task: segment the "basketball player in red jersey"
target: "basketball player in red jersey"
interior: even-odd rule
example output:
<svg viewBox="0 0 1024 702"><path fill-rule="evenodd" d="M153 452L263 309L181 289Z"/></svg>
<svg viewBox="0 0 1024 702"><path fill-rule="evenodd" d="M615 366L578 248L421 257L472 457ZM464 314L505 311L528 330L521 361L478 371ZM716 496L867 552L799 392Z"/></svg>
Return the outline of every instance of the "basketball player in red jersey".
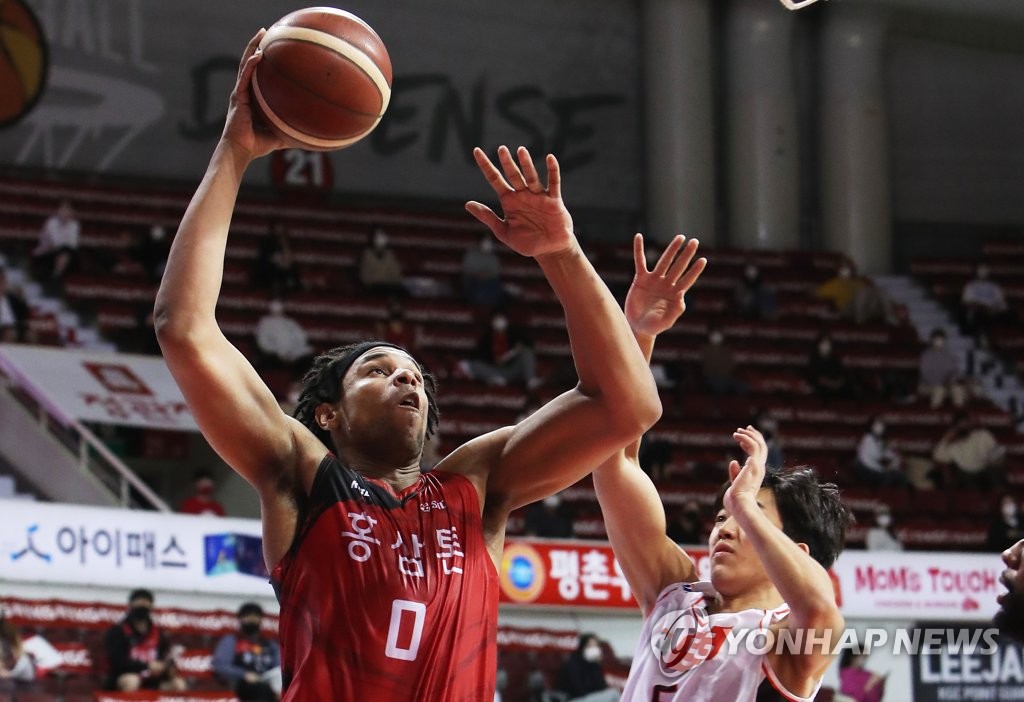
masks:
<svg viewBox="0 0 1024 702"><path fill-rule="evenodd" d="M493 698L496 667L497 575L508 513L570 485L641 434L659 418L660 404L653 378L621 311L579 248L560 195L558 162L547 156L548 185L544 187L525 149L518 150L518 165L505 147L498 150L501 171L477 148L475 160L500 199L504 220L480 203L467 203L467 209L513 251L536 259L563 306L580 383L520 423L483 435L458 448L427 475L418 468L425 436L437 422L433 380L406 351L379 341L334 350L318 358L305 378L296 419L285 415L248 362L226 339L215 319L229 226L243 172L254 159L285 145L253 126L248 92L262 30L245 50L222 137L176 235L155 306L156 327L163 354L205 437L223 458L257 490L261 501L264 554L280 599L285 700L415 700L479 702Z"/></svg>
<svg viewBox="0 0 1024 702"><path fill-rule="evenodd" d="M811 701L833 657L830 648L844 624L827 570L842 549L848 515L833 484L820 484L810 470L770 471L766 467L767 447L759 431L750 426L737 429L733 437L748 457L742 466L735 460L728 466L731 482L718 499L716 520L710 539L711 557L710 582L699 582L695 561L667 537L665 509L654 485L638 464L636 443L611 458L593 473L595 489L615 554L646 618L622 699L632 702ZM657 335L670 329L685 309L684 296L693 281L680 273L685 268L672 262L674 251L666 250L653 272L648 272L640 245L634 249L636 276L627 297L625 313L644 354L650 358ZM797 644L761 651L742 643L732 651L723 643L727 631L741 642L740 631L750 635L769 629L775 642L787 636Z"/></svg>

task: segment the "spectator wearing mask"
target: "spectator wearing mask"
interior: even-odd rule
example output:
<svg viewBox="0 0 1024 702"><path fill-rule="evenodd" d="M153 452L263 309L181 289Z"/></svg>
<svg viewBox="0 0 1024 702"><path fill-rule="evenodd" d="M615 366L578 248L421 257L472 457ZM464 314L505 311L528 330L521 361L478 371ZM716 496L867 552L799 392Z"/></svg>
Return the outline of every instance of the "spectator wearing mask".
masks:
<svg viewBox="0 0 1024 702"><path fill-rule="evenodd" d="M894 317L889 302L882 292L868 279L858 275L850 262L846 261L840 265L835 276L819 286L815 292L815 298L830 302L835 310L842 318L851 320L859 324L877 320L892 322Z"/></svg>
<svg viewBox="0 0 1024 702"><path fill-rule="evenodd" d="M961 312L965 328L970 334L978 336L987 336L991 323L1005 315L1008 309L1004 294L1000 285L991 279L988 267L982 263L976 267L975 278L965 284L961 297Z"/></svg>
<svg viewBox="0 0 1024 702"><path fill-rule="evenodd" d="M458 368L460 372L472 379L495 385L505 385L516 383L531 387L536 383L536 360L531 341L519 330L510 327L506 316L502 313L497 313L493 317L488 328L478 341L474 358L460 362Z"/></svg>
<svg viewBox="0 0 1024 702"><path fill-rule="evenodd" d="M816 345L809 356L807 366L808 380L818 396L826 400L848 398L851 394L851 381L848 371L840 358L834 353L833 344L830 336L826 334L821 334L816 341Z"/></svg>
<svg viewBox="0 0 1024 702"><path fill-rule="evenodd" d="M387 319L377 325L377 338L384 341L397 345L405 349L410 353L416 353L418 329L407 322L403 306L395 301L389 303Z"/></svg>
<svg viewBox="0 0 1024 702"><path fill-rule="evenodd" d="M47 281L58 281L77 267L80 238L80 223L75 217L70 201L62 201L59 205L57 211L44 222L37 245L32 252L32 267L37 278Z"/></svg>
<svg viewBox="0 0 1024 702"><path fill-rule="evenodd" d="M194 478L194 491L191 496L182 501L178 509L178 513L201 515L225 516L226 512L223 506L214 496L216 487L211 472L205 469L195 471Z"/></svg>
<svg viewBox="0 0 1024 702"><path fill-rule="evenodd" d="M948 395L954 407L963 408L967 398L966 386L961 379L958 360L949 349L945 332L936 328L931 334L929 347L922 353L919 366L920 377L919 388L920 394L929 399L931 408L936 409L942 407Z"/></svg>
<svg viewBox="0 0 1024 702"><path fill-rule="evenodd" d="M240 700L248 702L278 702L281 688L280 650L277 642L264 636L261 630L263 611L258 603L247 602L240 607L237 614L239 626L236 633L228 634L221 638L215 649L212 663L214 671L224 682L230 685Z"/></svg>
<svg viewBox="0 0 1024 702"><path fill-rule="evenodd" d="M287 228L279 222L274 222L260 247L252 272L254 285L261 288L269 288L273 297L281 297L293 292L301 291L303 287L296 265Z"/></svg>
<svg viewBox="0 0 1024 702"><path fill-rule="evenodd" d="M106 633L104 644L108 667L108 675L104 689L125 692L134 692L141 689L169 691L182 691L186 689L186 685L175 664L178 646L172 649L167 639L153 620L151 615L154 598L150 590L136 589L129 595L129 611L123 620L110 628Z"/></svg>
<svg viewBox="0 0 1024 702"><path fill-rule="evenodd" d="M273 299L268 306L268 313L259 320L256 330L256 342L261 354L265 366L289 368L306 365L313 351L309 344L306 332L296 320L286 315L284 303L278 299Z"/></svg>
<svg viewBox="0 0 1024 702"><path fill-rule="evenodd" d="M0 342L8 343L29 341L28 319L30 315L29 306L21 295L17 292L8 288L6 272L0 268Z"/></svg>
<svg viewBox="0 0 1024 702"><path fill-rule="evenodd" d="M749 386L735 375L737 365L733 351L726 342L723 332L717 328L710 328L707 341L700 351L702 376L706 390L716 395L743 395L749 391Z"/></svg>
<svg viewBox="0 0 1024 702"><path fill-rule="evenodd" d="M504 294L501 278L501 262L494 250L494 238L488 235L483 237L478 245L467 250L462 260L462 288L464 300L470 305L485 307L498 307L503 301Z"/></svg>
<svg viewBox="0 0 1024 702"><path fill-rule="evenodd" d="M389 245L389 237L381 227L375 227L370 238L370 244L362 253L359 264L359 278L364 288L369 292L385 297L404 296L406 292L404 282L402 266L393 250Z"/></svg>
<svg viewBox="0 0 1024 702"><path fill-rule="evenodd" d="M165 227L155 223L149 229L135 249L135 258L145 274L151 282L158 282L162 277L169 253L170 245Z"/></svg>
<svg viewBox="0 0 1024 702"><path fill-rule="evenodd" d="M955 416L952 424L942 436L933 451L933 459L939 468L938 478L943 485L949 485L950 479L956 487L978 488L989 490L1002 483L1002 465L1006 450L989 430L983 427L968 414L961 412Z"/></svg>
<svg viewBox="0 0 1024 702"><path fill-rule="evenodd" d="M1024 517L1021 513L1012 495L1004 495L1000 501L1000 511L990 526L986 541L987 551L1001 552L1009 548L1024 537Z"/></svg>
<svg viewBox="0 0 1024 702"><path fill-rule="evenodd" d="M774 289L764 284L758 267L754 264L748 262L745 266L743 276L734 289L734 309L740 316L751 319L767 319L774 316L777 308L777 296Z"/></svg>
<svg viewBox="0 0 1024 702"><path fill-rule="evenodd" d="M892 516L888 506L882 506L877 511L875 517L875 526L868 529L866 536L866 549L873 551L903 551L903 545L893 527Z"/></svg>
<svg viewBox="0 0 1024 702"><path fill-rule="evenodd" d="M906 486L906 477L901 469L902 463L901 456L889 445L886 435L887 428L881 417L874 417L868 429L858 443L856 463L857 475L864 482L874 487Z"/></svg>
<svg viewBox="0 0 1024 702"><path fill-rule="evenodd" d="M601 663L603 654L598 638L594 635L585 633L580 636L577 649L567 659L560 670L557 678L556 689L566 695L569 702L613 702L619 699L619 694L607 684Z"/></svg>
<svg viewBox="0 0 1024 702"><path fill-rule="evenodd" d="M534 503L528 507L525 519L525 530L527 535L545 538L574 538L574 532L572 522L565 514L560 496L556 494L547 497L542 501Z"/></svg>
<svg viewBox="0 0 1024 702"><path fill-rule="evenodd" d="M849 648L844 648L840 660L840 692L850 698L855 702L881 702L885 691L887 675L880 675L867 670L865 666L867 655Z"/></svg>

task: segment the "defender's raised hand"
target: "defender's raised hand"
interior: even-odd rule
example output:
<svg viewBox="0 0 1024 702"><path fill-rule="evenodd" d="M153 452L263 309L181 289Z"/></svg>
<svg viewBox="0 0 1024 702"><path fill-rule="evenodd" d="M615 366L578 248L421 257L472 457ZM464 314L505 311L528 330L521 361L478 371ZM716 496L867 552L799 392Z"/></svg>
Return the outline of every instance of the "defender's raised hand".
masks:
<svg viewBox="0 0 1024 702"><path fill-rule="evenodd" d="M652 270L648 271L644 253L643 235L637 233L634 238L633 245L635 276L626 298L624 313L635 335L656 336L672 327L685 310L685 294L699 278L707 263L705 257L693 261L699 245L698 239L687 240L682 236L676 236L669 244Z"/></svg>
<svg viewBox="0 0 1024 702"><path fill-rule="evenodd" d="M528 150L520 146L517 152L519 162L517 166L508 147L502 146L498 150L498 158L503 170L498 169L480 148L474 149L474 157L482 173L499 198L504 217L500 218L488 207L472 200L466 204L467 211L490 229L499 240L521 255L535 257L552 254L571 249L575 242L572 220L561 199L559 165L551 153L546 158L548 181L546 188L541 182Z"/></svg>
<svg viewBox="0 0 1024 702"><path fill-rule="evenodd" d="M729 472L731 484L723 497L723 505L730 513L735 513L743 500L755 500L765 475L768 450L763 435L751 425L744 428L739 428L734 432L733 437L748 456L742 468L736 460L730 461Z"/></svg>
<svg viewBox="0 0 1024 702"><path fill-rule="evenodd" d="M284 140L261 125L253 116L251 85L256 66L262 58L262 53L258 51L258 47L267 30L261 29L249 42L242 56L235 87L230 97L227 118L222 138L248 153L251 158L257 158L270 152L287 146Z"/></svg>

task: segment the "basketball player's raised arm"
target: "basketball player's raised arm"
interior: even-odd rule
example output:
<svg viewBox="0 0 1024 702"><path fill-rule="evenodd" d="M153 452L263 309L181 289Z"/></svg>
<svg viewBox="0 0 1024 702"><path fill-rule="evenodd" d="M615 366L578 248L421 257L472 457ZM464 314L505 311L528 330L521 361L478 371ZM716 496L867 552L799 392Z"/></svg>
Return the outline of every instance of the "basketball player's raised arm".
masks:
<svg viewBox="0 0 1024 702"><path fill-rule="evenodd" d="M781 624L801 643L795 647L779 647L769 652L769 663L787 688L798 694L813 687L812 681L819 680L834 658L830 651L845 623L835 599L834 588L825 568L810 555L806 544L798 544L771 521L757 499L765 476L768 450L763 435L751 426L737 429L733 436L748 456L742 468L736 460L730 463L729 471L731 484L723 497L723 509L732 516L756 551L770 580L791 610ZM809 645L815 639L821 644Z"/></svg>
<svg viewBox="0 0 1024 702"><path fill-rule="evenodd" d="M226 338L216 322L215 310L221 287L229 226L243 174L252 160L284 145L275 137L254 130L249 105L249 83L259 56L255 50L263 33L262 29L246 48L231 98L224 133L214 152L207 171L182 220L172 246L156 300L154 315L157 336L165 359L202 432L221 457L260 491L281 481L281 472L294 467L301 425L286 416L249 362Z"/></svg>
<svg viewBox="0 0 1024 702"><path fill-rule="evenodd" d="M485 454L493 457L487 461L485 487L488 507L511 510L556 492L580 479L616 451L640 437L660 416L661 406L653 378L619 306L582 251L573 231L571 218L561 200L559 166L554 156L547 155L548 185L542 184L527 149L519 147L517 165L507 147L497 150L502 172L477 148L474 153L478 166L500 199L504 220L482 204L469 202L466 209L490 228L496 237L518 253L535 258L562 306L579 382L574 389L559 396L513 428L481 437Z"/></svg>
<svg viewBox="0 0 1024 702"><path fill-rule="evenodd" d="M617 453L594 471L593 482L611 544L625 576L641 608L646 614L654 604L660 592L670 584L696 580L696 569L693 560L666 535L666 518L664 506L651 479L639 466L639 440L623 450ZM642 237L638 234L634 240L635 277L626 298L625 315L645 358L649 363L657 335L671 328L685 310L684 295L696 281L706 264L702 257L691 264L698 248L698 240L692 239L683 246L683 237L677 237L669 244L652 271L647 270Z"/></svg>

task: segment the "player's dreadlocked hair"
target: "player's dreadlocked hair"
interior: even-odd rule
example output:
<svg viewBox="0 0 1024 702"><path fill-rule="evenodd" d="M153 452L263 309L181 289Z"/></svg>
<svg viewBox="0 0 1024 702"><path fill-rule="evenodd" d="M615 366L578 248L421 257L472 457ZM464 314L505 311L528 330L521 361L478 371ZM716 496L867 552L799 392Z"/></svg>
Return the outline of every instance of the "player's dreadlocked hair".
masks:
<svg viewBox="0 0 1024 702"><path fill-rule="evenodd" d="M316 357L310 370L304 375L298 403L293 416L309 429L328 449L337 454L337 450L328 431L321 428L315 418L315 408L322 403L335 403L341 398L341 380L353 362L371 348L384 346L397 349L409 354L406 350L396 345L380 341L366 341L332 349ZM422 375L428 403L427 426L427 437L432 437L438 427L439 415L436 400L437 383L435 377L417 361L417 365Z"/></svg>

